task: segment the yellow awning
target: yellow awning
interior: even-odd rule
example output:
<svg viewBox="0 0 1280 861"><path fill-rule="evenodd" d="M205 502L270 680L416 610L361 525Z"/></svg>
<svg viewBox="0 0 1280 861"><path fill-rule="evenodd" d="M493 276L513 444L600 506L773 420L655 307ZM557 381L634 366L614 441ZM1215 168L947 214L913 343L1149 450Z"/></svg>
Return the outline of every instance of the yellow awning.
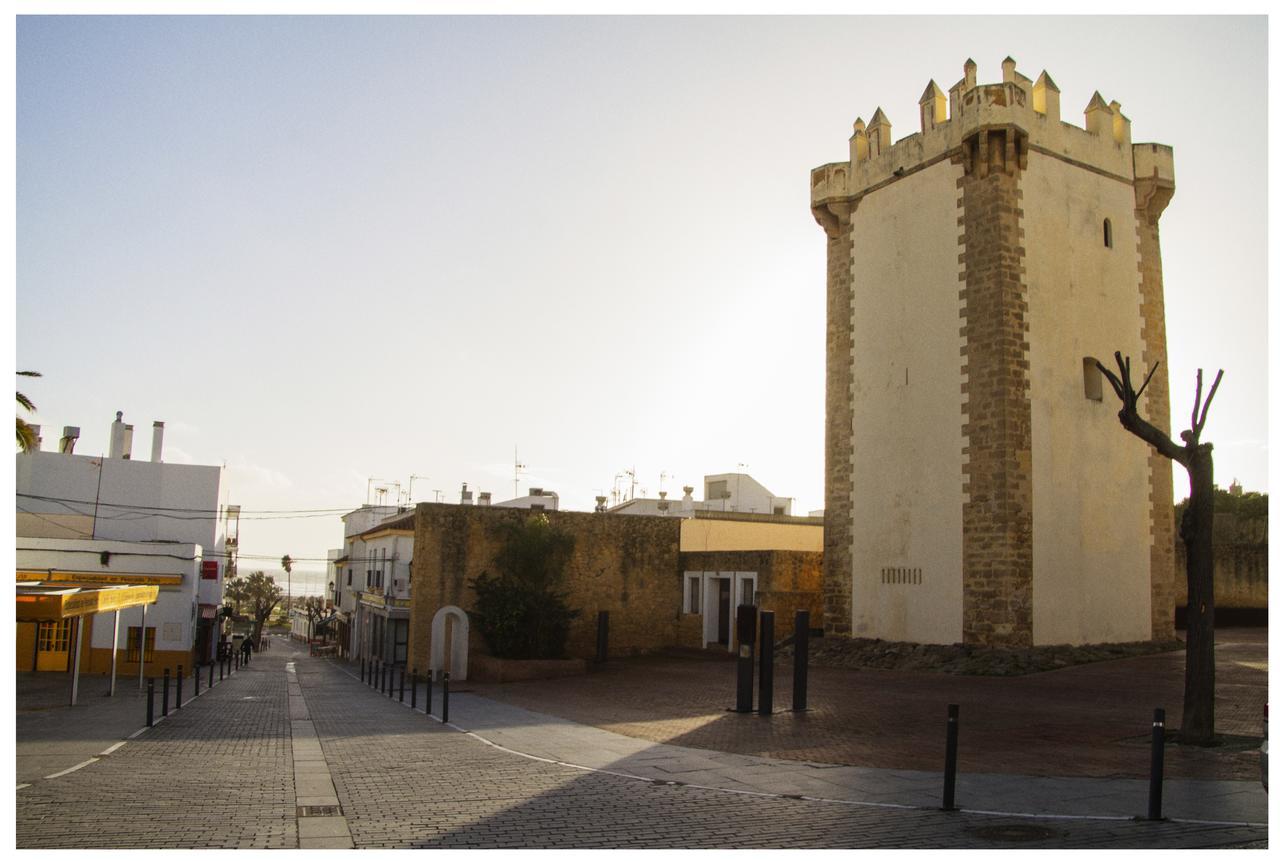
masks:
<svg viewBox="0 0 1280 861"><path fill-rule="evenodd" d="M82 586L49 583L33 584L20 583L17 587L16 602L16 622L55 621L72 617L113 611L157 602L159 587L152 585L142 586L134 585Z"/></svg>
<svg viewBox="0 0 1280 861"><path fill-rule="evenodd" d="M17 570L18 583L31 582L45 582L138 585L181 585L183 581L182 574L148 574L124 572L115 573L75 571L52 569L35 570L31 569Z"/></svg>

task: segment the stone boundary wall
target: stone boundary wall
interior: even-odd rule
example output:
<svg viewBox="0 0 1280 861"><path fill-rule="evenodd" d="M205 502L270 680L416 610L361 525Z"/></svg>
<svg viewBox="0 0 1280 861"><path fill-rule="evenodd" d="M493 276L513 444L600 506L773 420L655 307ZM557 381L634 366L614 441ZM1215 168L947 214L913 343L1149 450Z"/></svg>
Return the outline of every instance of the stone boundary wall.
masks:
<svg viewBox="0 0 1280 861"><path fill-rule="evenodd" d="M804 609L810 612L810 628L824 628L823 552L770 550L756 551L685 552L680 554L680 571L757 571L756 603L760 610L775 612L775 640L782 640L794 631L795 611ZM679 642L684 646L701 646L701 624L692 629L693 639Z"/></svg>
<svg viewBox="0 0 1280 861"><path fill-rule="evenodd" d="M676 644L682 594L682 577L679 567L680 518L545 511L550 523L576 537L575 549L566 569L564 588L570 607L581 611L570 628L566 657L591 659L595 656L597 615L599 610L609 610L609 654L617 656L648 651ZM428 665L431 620L438 609L449 604L471 613L476 598L469 582L486 571L497 575L493 562L499 550L502 524L519 522L535 515L527 510L424 502L416 507L410 631L410 668L422 670ZM469 647L475 655L489 652L476 624L471 624Z"/></svg>

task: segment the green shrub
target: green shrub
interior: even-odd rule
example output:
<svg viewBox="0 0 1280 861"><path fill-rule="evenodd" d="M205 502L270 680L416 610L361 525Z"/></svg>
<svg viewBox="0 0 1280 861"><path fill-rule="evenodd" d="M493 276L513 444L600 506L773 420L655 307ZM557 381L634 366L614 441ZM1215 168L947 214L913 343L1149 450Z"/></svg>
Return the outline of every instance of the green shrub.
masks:
<svg viewBox="0 0 1280 861"><path fill-rule="evenodd" d="M502 658L534 659L563 657L570 625L580 612L569 607L564 593L560 591L565 569L574 549L574 537L552 526L544 514L535 514L522 522L505 525L501 548L494 561L498 576L485 572L471 582L477 598L472 616L492 655Z"/></svg>

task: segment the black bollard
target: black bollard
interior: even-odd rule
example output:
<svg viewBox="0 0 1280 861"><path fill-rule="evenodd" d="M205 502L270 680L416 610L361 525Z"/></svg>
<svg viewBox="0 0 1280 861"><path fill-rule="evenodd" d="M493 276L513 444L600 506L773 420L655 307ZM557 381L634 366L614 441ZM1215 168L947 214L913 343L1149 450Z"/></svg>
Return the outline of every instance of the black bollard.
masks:
<svg viewBox="0 0 1280 861"><path fill-rule="evenodd" d="M756 625L756 608L751 605L739 605L737 609L737 633L739 643L737 665L737 702L735 710L740 713L748 713L752 712L755 629Z"/></svg>
<svg viewBox="0 0 1280 861"><path fill-rule="evenodd" d="M147 727L152 727L154 722L154 679L148 679L147 684L147 694L146 723Z"/></svg>
<svg viewBox="0 0 1280 861"><path fill-rule="evenodd" d="M959 705L951 704L948 709L945 760L943 800L942 810L951 811L955 810L955 792L956 766L958 739L958 721Z"/></svg>
<svg viewBox="0 0 1280 861"><path fill-rule="evenodd" d="M200 695L200 665L197 663L193 668L194 696L197 697Z"/></svg>
<svg viewBox="0 0 1280 861"><path fill-rule="evenodd" d="M1157 707L1154 711L1152 729L1151 766L1148 811L1147 820L1157 821L1162 820L1162 795L1165 729L1165 710Z"/></svg>
<svg viewBox="0 0 1280 861"><path fill-rule="evenodd" d="M360 667L360 679L361 683L365 683L366 679L366 673L365 660L362 656Z"/></svg>
<svg viewBox="0 0 1280 861"><path fill-rule="evenodd" d="M773 710L774 612L770 611L760 611L759 647L759 715L771 715Z"/></svg>
<svg viewBox="0 0 1280 861"><path fill-rule="evenodd" d="M167 716L169 709L170 669L166 667L163 671L162 696L162 716Z"/></svg>
<svg viewBox="0 0 1280 861"><path fill-rule="evenodd" d="M240 667L242 651L238 649L236 649L233 653L233 669L237 671Z"/></svg>
<svg viewBox="0 0 1280 861"><path fill-rule="evenodd" d="M405 678L406 672L404 667L400 667L400 674L399 695L398 700L401 704L404 702L405 688Z"/></svg>
<svg viewBox="0 0 1280 861"><path fill-rule="evenodd" d="M429 714L432 712L433 702L433 671L429 669L426 676L426 713Z"/></svg>
<svg viewBox="0 0 1280 861"><path fill-rule="evenodd" d="M597 647L596 662L603 663L607 662L608 648L609 611L605 610L598 611L597 626Z"/></svg>
<svg viewBox="0 0 1280 861"><path fill-rule="evenodd" d="M179 665L177 671L176 686L175 709L182 709L182 695L184 668L183 665Z"/></svg>
<svg viewBox="0 0 1280 861"><path fill-rule="evenodd" d="M387 679L389 668L384 662L381 666L381 692L386 694L387 688Z"/></svg>
<svg viewBox="0 0 1280 861"><path fill-rule="evenodd" d="M796 611L793 653L794 661L792 707L792 711L804 711L807 707L807 679L809 636L809 611L805 610Z"/></svg>
<svg viewBox="0 0 1280 861"><path fill-rule="evenodd" d="M225 663L225 659L220 659L218 664L219 668L219 682L222 682L224 679Z"/></svg>
<svg viewBox="0 0 1280 861"><path fill-rule="evenodd" d="M443 673L442 690L442 722L447 724L449 720L449 683L450 675L447 671Z"/></svg>
<svg viewBox="0 0 1280 861"><path fill-rule="evenodd" d="M416 672L411 673L411 700L410 704L412 710L416 710L417 689L418 678Z"/></svg>
<svg viewBox="0 0 1280 861"><path fill-rule="evenodd" d="M210 662L208 665L209 676L208 687L212 688L214 684L213 676L214 668L214 663Z"/></svg>
<svg viewBox="0 0 1280 861"><path fill-rule="evenodd" d="M386 691L387 697L394 699L395 695L395 680L396 668L394 664L391 664L388 669L388 682Z"/></svg>

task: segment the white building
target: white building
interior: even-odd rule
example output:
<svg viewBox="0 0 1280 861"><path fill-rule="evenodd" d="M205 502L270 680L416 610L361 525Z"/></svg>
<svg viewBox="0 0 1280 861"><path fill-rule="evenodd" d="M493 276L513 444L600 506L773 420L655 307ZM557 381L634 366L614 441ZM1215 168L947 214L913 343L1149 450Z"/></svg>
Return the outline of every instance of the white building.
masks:
<svg viewBox="0 0 1280 861"><path fill-rule="evenodd" d="M692 517L695 511L754 513L787 516L791 515L792 498L778 496L746 473L724 473L704 476L704 500L693 500L693 486L683 486L683 497L678 500L668 500L664 491L659 498L637 498L628 500L608 509L608 513Z"/></svg>
<svg viewBox="0 0 1280 861"><path fill-rule="evenodd" d="M392 656L406 653L408 632L408 586L413 538L412 511L402 507L365 505L342 516L344 536L343 548L329 551L329 581L334 584L332 596L337 617L335 635L341 654L351 658Z"/></svg>
<svg viewBox="0 0 1280 861"><path fill-rule="evenodd" d="M163 422L154 423L151 461L132 460L132 429L117 412L108 456L92 457L73 453L78 428L65 428L59 452L33 451L16 455L16 574L18 583L158 585L156 604L144 609L130 609L125 618L89 617L81 672L110 673L113 642L119 642L118 672L137 674L142 656L145 675L158 675L166 668L189 667L213 659L217 638L217 612L228 567L234 572L239 507L219 505L222 467L162 463ZM69 654L69 621L18 624L16 660L18 670L67 670Z"/></svg>

